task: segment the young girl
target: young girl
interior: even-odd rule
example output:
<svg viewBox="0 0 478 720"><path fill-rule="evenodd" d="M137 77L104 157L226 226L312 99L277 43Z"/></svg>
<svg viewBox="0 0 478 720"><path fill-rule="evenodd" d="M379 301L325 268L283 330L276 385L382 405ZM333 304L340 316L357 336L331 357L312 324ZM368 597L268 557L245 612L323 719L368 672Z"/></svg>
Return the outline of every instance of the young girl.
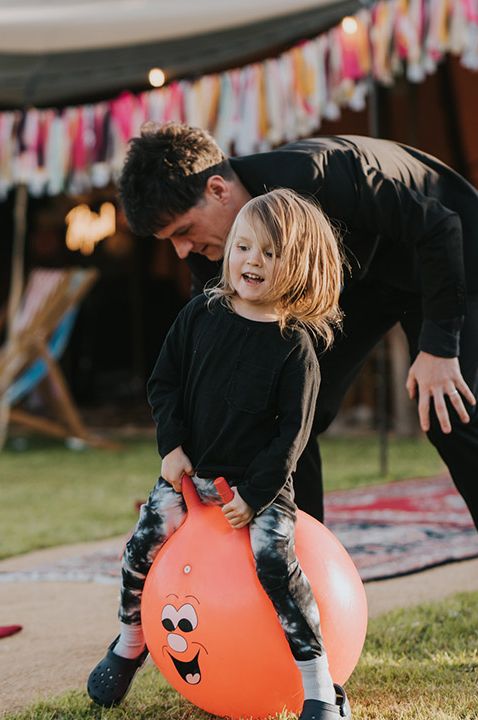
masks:
<svg viewBox="0 0 478 720"><path fill-rule="evenodd" d="M124 697L136 671L148 656L141 627L140 603L145 577L160 547L183 522L186 510L181 493L181 476L190 474L203 503L222 504L212 480L219 475L226 476L235 497L221 509L234 529L249 524L251 545L259 579L275 608L303 680L305 701L300 720L325 720L351 716L344 690L332 682L321 634L318 608L307 580L294 553L294 527L296 515L291 476L311 431L319 385L319 367L311 336L327 345L332 342L333 328L341 319L338 301L342 280L342 258L337 238L318 207L289 190L279 189L253 199L240 210L227 241L221 282L190 302L179 314L166 339L148 385L148 395L157 429L158 450L163 459L161 475L146 504L124 554L120 611L121 632L88 680L88 695L101 706L117 705Z"/></svg>

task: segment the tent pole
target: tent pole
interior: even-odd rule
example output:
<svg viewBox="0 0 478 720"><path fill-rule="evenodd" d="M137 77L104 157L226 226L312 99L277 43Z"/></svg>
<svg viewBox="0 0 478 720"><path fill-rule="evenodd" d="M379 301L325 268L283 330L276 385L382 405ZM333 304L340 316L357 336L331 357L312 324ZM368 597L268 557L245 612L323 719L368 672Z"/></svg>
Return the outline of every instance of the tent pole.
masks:
<svg viewBox="0 0 478 720"><path fill-rule="evenodd" d="M385 338L382 338L377 347L377 374L378 378L377 389L379 454L379 471L381 476L385 477L388 473L389 457L387 417L387 393L388 389L387 376L387 350ZM369 135L372 137L379 137L380 133L380 118L378 102L378 85L371 74L368 79L369 90L368 94L369 100L368 109L369 107L368 117Z"/></svg>
<svg viewBox="0 0 478 720"><path fill-rule="evenodd" d="M441 64L439 69L438 76L443 107L448 108L445 117L445 125L447 134L447 138L452 150L453 158L453 168L471 183L470 172L461 124L459 111L460 99L457 93L454 81L452 60L449 54Z"/></svg>
<svg viewBox="0 0 478 720"><path fill-rule="evenodd" d="M28 194L27 185L23 183L16 186L14 212L14 233L12 251L10 287L7 309L6 343L10 342L13 336L15 320L21 301L24 283L24 264ZM7 397L8 383L8 377L4 377L0 383L0 452L5 444L10 414L10 405Z"/></svg>
<svg viewBox="0 0 478 720"><path fill-rule="evenodd" d="M20 304L24 285L24 266L28 197L27 185L23 183L16 186L14 213L14 235L12 252L11 271L11 277L7 316L7 340L11 337L15 318Z"/></svg>

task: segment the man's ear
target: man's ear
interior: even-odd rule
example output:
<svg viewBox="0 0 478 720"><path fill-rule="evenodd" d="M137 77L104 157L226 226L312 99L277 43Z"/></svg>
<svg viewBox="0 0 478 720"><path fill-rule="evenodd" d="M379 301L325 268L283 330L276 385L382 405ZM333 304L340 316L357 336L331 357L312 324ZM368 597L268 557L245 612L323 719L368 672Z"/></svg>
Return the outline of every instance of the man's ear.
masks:
<svg viewBox="0 0 478 720"><path fill-rule="evenodd" d="M211 175L206 182L205 195L206 195L217 200L222 203L227 203L229 200L231 191L228 182L220 175Z"/></svg>

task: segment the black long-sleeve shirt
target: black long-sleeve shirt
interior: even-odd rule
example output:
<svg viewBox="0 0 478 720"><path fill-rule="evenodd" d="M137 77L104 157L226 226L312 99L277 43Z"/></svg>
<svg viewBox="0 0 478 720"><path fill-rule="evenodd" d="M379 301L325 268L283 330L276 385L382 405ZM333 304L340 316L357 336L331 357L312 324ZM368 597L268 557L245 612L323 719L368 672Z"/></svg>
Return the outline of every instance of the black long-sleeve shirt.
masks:
<svg viewBox="0 0 478 720"><path fill-rule="evenodd" d="M157 429L158 450L162 457L180 445L201 477L225 476L231 484L237 484L241 496L257 513L269 505L290 477L310 435L320 380L319 368L314 348L308 333L300 329L281 334L278 324L253 321L233 313L222 304L215 302L211 311L207 306L205 296L201 295L194 299L181 311L166 338L148 384L148 397Z"/></svg>
<svg viewBox="0 0 478 720"><path fill-rule="evenodd" d="M277 187L286 187L317 200L326 214L339 227L352 268L351 277L346 277L346 284L371 281L416 297L423 313L423 323L418 348L444 358L458 355L459 332L465 309L465 295L478 293L478 193L468 182L440 161L416 149L384 140L355 136L336 136L297 141L273 151L230 160L232 168L251 195L256 196ZM198 255L191 255L189 261L198 288L208 280L218 274L219 266Z"/></svg>

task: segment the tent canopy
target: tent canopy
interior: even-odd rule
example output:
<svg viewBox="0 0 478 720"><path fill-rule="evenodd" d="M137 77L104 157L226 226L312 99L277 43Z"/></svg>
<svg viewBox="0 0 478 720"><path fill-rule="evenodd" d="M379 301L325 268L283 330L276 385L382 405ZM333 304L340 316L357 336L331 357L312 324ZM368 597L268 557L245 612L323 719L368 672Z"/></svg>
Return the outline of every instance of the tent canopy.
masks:
<svg viewBox="0 0 478 720"><path fill-rule="evenodd" d="M148 87L147 74L152 67L162 67L168 79L199 75L232 67L267 55L301 39L314 36L339 22L343 16L357 11L361 4L356 0L245 0L226 4L221 0L70 0L0 0L0 108L42 107L81 103L111 97L124 90L140 91Z"/></svg>

